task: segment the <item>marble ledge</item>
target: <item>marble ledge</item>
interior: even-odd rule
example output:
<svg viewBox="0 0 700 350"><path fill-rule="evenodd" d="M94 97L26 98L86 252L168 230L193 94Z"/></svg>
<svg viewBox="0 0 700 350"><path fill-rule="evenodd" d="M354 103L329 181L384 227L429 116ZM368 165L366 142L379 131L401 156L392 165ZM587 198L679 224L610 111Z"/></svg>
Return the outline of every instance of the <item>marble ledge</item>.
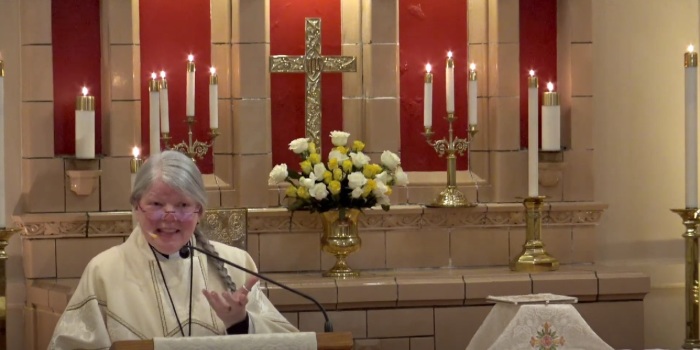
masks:
<svg viewBox="0 0 700 350"><path fill-rule="evenodd" d="M492 227L525 226L525 213L523 205L518 203L481 203L474 207L468 208L432 208L421 205L393 205L389 211L384 211L380 208L365 209L360 219L360 229L382 231L401 229ZM131 232L132 224L131 212L125 211L109 212L55 213L27 213L13 217L15 225L23 228L23 236L30 238L95 237L126 236ZM247 218L247 232L253 234L314 231L321 230L321 222L318 215L304 211L290 212L283 207L269 208L249 208ZM598 223L608 204L597 202L547 202L544 207L542 221L544 225L565 225L569 226L594 225ZM211 210L224 211L228 209L221 208Z"/></svg>

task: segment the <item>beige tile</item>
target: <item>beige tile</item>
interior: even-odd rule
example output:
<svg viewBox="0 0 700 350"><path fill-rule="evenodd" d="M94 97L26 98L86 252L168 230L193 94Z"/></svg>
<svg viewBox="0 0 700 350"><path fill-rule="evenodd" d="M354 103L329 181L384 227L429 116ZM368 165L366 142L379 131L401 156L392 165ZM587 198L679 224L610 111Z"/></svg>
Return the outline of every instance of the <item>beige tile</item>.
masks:
<svg viewBox="0 0 700 350"><path fill-rule="evenodd" d="M561 295L565 295L577 297L581 301L595 301L598 293L598 281L594 272L583 271L579 272L570 272L559 271L550 273L534 273L530 275L533 282L533 293L551 293Z"/></svg>
<svg viewBox="0 0 700 350"><path fill-rule="evenodd" d="M435 308L435 349L465 349L472 338L493 306L475 306L473 307L459 307Z"/></svg>
<svg viewBox="0 0 700 350"><path fill-rule="evenodd" d="M112 237L98 238L95 237L91 238L71 238L61 239L56 242L56 252L57 278L76 278L81 276L85 267L90 260L99 253L124 242L123 238L119 237Z"/></svg>
<svg viewBox="0 0 700 350"><path fill-rule="evenodd" d="M66 177L63 164L63 159L22 159L22 165L23 169L22 173L24 178L23 182L23 193L25 197L25 211L30 212L61 212L65 211L65 201L64 178Z"/></svg>
<svg viewBox="0 0 700 350"><path fill-rule="evenodd" d="M103 4L109 7L108 12L109 44L140 44L139 5L138 1L130 0L132 1L110 1Z"/></svg>
<svg viewBox="0 0 700 350"><path fill-rule="evenodd" d="M644 349L644 306L642 301L625 302L589 303L583 303L575 304L576 308L584 319L591 327L595 333L599 336L610 346L615 349Z"/></svg>
<svg viewBox="0 0 700 350"><path fill-rule="evenodd" d="M414 338L410 338L410 349L413 350L434 350L435 348L435 341L434 337L418 337Z"/></svg>
<svg viewBox="0 0 700 350"><path fill-rule="evenodd" d="M592 201L594 189L593 170L593 150L573 150L564 152L564 160L567 164L563 174L563 191L564 201Z"/></svg>
<svg viewBox="0 0 700 350"><path fill-rule="evenodd" d="M398 99L371 99L366 101L365 113L365 128L364 132L366 147L365 152L380 152L387 150L398 151L400 147L400 138L399 103Z"/></svg>
<svg viewBox="0 0 700 350"><path fill-rule="evenodd" d="M398 286L399 306L419 305L422 304L427 306L444 305L463 305L465 298L465 285L462 276L436 277L425 276L425 278L405 277L407 278L397 277L396 282Z"/></svg>
<svg viewBox="0 0 700 350"><path fill-rule="evenodd" d="M398 69L398 44L364 44L362 50L363 57L362 61L364 90L365 96L370 98L385 97L398 97L399 74Z"/></svg>
<svg viewBox="0 0 700 350"><path fill-rule="evenodd" d="M488 33L490 42L505 43L515 43L519 42L519 0L488 0Z"/></svg>
<svg viewBox="0 0 700 350"><path fill-rule="evenodd" d="M133 147L141 144L141 124L140 120L141 112L141 101L112 101L111 105L112 109L109 115L109 132L108 143L110 156L131 156Z"/></svg>
<svg viewBox="0 0 700 350"><path fill-rule="evenodd" d="M351 308L355 305L363 304L372 305L395 306L398 299L398 288L394 277L379 277L365 276L360 279L339 279L336 281L338 288L338 308Z"/></svg>
<svg viewBox="0 0 700 350"><path fill-rule="evenodd" d="M259 266L260 256L260 248L259 244L260 238L260 234L250 233L247 236L247 240L246 244L247 248L246 250L253 259L256 265Z"/></svg>
<svg viewBox="0 0 700 350"><path fill-rule="evenodd" d="M593 43L582 43L580 44L571 44L571 72L572 96L593 96L593 63L592 61Z"/></svg>
<svg viewBox="0 0 700 350"><path fill-rule="evenodd" d="M387 43L394 44L398 43L398 0L384 0L382 1L365 1L362 6L362 38L364 42L378 43L382 44Z"/></svg>
<svg viewBox="0 0 700 350"><path fill-rule="evenodd" d="M222 206L228 208L232 208L237 207L239 206L238 202L238 198L237 191L233 190L222 190L221 192L222 202Z"/></svg>
<svg viewBox="0 0 700 350"><path fill-rule="evenodd" d="M231 44L226 43L224 44L212 44L212 65L216 70L218 81L218 99L230 99L231 95L231 68L230 70L231 62ZM218 2L222 0L214 0Z"/></svg>
<svg viewBox="0 0 700 350"><path fill-rule="evenodd" d="M470 141L470 150L475 151L490 150L490 121L489 98L485 97L477 97L477 118L478 122L477 127L477 132Z"/></svg>
<svg viewBox="0 0 700 350"><path fill-rule="evenodd" d="M22 153L23 157L31 158L36 157L54 157L54 135L53 131L54 113L54 107L53 102L22 102L22 109L21 127L22 133Z"/></svg>
<svg viewBox="0 0 700 350"><path fill-rule="evenodd" d="M593 149L594 146L593 139L594 117L593 112L593 97L572 97L571 118L571 148L576 150Z"/></svg>
<svg viewBox="0 0 700 350"><path fill-rule="evenodd" d="M328 280L300 281L296 282L286 281L286 285L310 296L326 307L333 307L337 302L337 289L334 281L330 279ZM285 310L292 310L296 306L303 306L303 309L315 308L316 306L309 300L300 296L283 289L277 286L267 283L267 287L270 301L278 307L284 307Z"/></svg>
<svg viewBox="0 0 700 350"><path fill-rule="evenodd" d="M571 42L592 42L593 35L592 34L592 28L593 18L592 14L593 0L578 0L576 1L570 1L564 2L568 9L568 13L571 23Z"/></svg>
<svg viewBox="0 0 700 350"><path fill-rule="evenodd" d="M520 106L518 97L493 97L488 99L489 111L488 131L489 149L500 151L511 151L520 149Z"/></svg>
<svg viewBox="0 0 700 350"><path fill-rule="evenodd" d="M445 232L437 231L427 235L425 231L412 231L399 230L387 232L387 268L407 268L444 267L449 265L449 235Z"/></svg>
<svg viewBox="0 0 700 350"><path fill-rule="evenodd" d="M41 45L39 46L26 46L22 47L22 85L22 101L53 101L53 65L52 46Z"/></svg>
<svg viewBox="0 0 700 350"><path fill-rule="evenodd" d="M24 311L24 341L26 348L32 350L39 349L36 344L36 340L38 337L36 333L36 312L34 308L25 306Z"/></svg>
<svg viewBox="0 0 700 350"><path fill-rule="evenodd" d="M265 42L269 43L269 29L270 25L269 20L269 1L251 0L232 1L231 16L232 30L231 39L233 43L256 43Z"/></svg>
<svg viewBox="0 0 700 350"><path fill-rule="evenodd" d="M267 153L271 152L271 122L270 99L244 100L233 100L233 122L232 127L234 131L233 144L233 153L241 155ZM250 137L254 135L257 137Z"/></svg>
<svg viewBox="0 0 700 350"><path fill-rule="evenodd" d="M351 332L354 338L365 338L367 334L366 310L353 310L351 311L332 311L327 313L332 323L334 332ZM323 315L319 312L303 312L299 314L299 322L300 330L321 333L325 330L323 328L325 321Z"/></svg>
<svg viewBox="0 0 700 350"><path fill-rule="evenodd" d="M410 348L409 338L387 338L383 339L359 339L355 340L355 350L379 350L383 349L400 350L409 350Z"/></svg>
<svg viewBox="0 0 700 350"><path fill-rule="evenodd" d="M269 43L242 44L234 43L231 48L232 98L269 98L270 94L269 69ZM245 0L248 2L257 0Z"/></svg>
<svg viewBox="0 0 700 350"><path fill-rule="evenodd" d="M542 227L541 238L547 252L558 260L563 264L567 264L572 262L572 256L573 252L572 243L572 231L571 227L551 226L545 225Z"/></svg>
<svg viewBox="0 0 700 350"><path fill-rule="evenodd" d="M635 272L612 272L598 271L597 274L599 286L599 300L614 300L618 299L625 300L629 300L631 296L635 296L635 299L648 293L650 289L650 278L646 274Z"/></svg>
<svg viewBox="0 0 700 350"><path fill-rule="evenodd" d="M488 17L488 0L468 0L468 8L467 12L468 16L468 40L469 44L480 43L487 43L488 39L487 37Z"/></svg>
<svg viewBox="0 0 700 350"><path fill-rule="evenodd" d="M55 283L53 279L47 280L40 280L28 280L26 289L27 293L26 297L27 297L26 301L27 305L30 305L34 307L40 307L44 309L48 307L49 303L49 292Z"/></svg>
<svg viewBox="0 0 700 350"><path fill-rule="evenodd" d="M51 310L59 314L64 312L67 305L75 289L74 287L71 287L60 284L55 284L49 291L49 306Z"/></svg>
<svg viewBox="0 0 700 350"><path fill-rule="evenodd" d="M297 312L283 312L282 315L283 316L295 327L298 329L299 329L299 313Z"/></svg>
<svg viewBox="0 0 700 350"><path fill-rule="evenodd" d="M232 127L233 120L232 117L232 111L233 109L232 100L228 99L220 99L218 103L219 113L219 129L218 127L219 136L215 139L214 146L214 153L233 153L233 147L232 142L234 134Z"/></svg>
<svg viewBox="0 0 700 350"><path fill-rule="evenodd" d="M513 273L504 273L489 276L477 275L465 275L464 279L466 286L466 297L467 303L474 302L483 303L487 296L532 294L531 280L529 274Z"/></svg>
<svg viewBox="0 0 700 350"><path fill-rule="evenodd" d="M476 177L477 176L487 182L487 183L481 184L479 191L483 191L484 188L489 186L488 183L490 179L490 167L489 162L490 158L488 152L478 151L474 151L470 153L469 167ZM483 200L480 196L480 200L483 201ZM468 176L471 177L471 174Z"/></svg>
<svg viewBox="0 0 700 350"><path fill-rule="evenodd" d="M221 180L227 184L231 184L233 180L232 172L234 167L232 166L233 160L233 156L228 154L214 154L215 168L215 174L217 178Z"/></svg>
<svg viewBox="0 0 700 350"><path fill-rule="evenodd" d="M504 266L508 265L509 259L509 243L508 228L498 228L494 229L483 228L479 229L455 229L450 234L450 254L453 266Z"/></svg>
<svg viewBox="0 0 700 350"><path fill-rule="evenodd" d="M488 59L488 44L470 44L468 47L468 58L467 64L472 64L473 62L476 66L477 78L477 97L487 96L488 91L487 87L488 77L487 75L488 71L487 67Z"/></svg>
<svg viewBox="0 0 700 350"><path fill-rule="evenodd" d="M508 44L489 45L489 51L488 55L489 59L488 66L488 86L489 96L508 97L519 97L520 89L520 77L528 67L520 67L519 56L520 45L513 42Z"/></svg>
<svg viewBox="0 0 700 350"><path fill-rule="evenodd" d="M363 84L363 51L362 53L363 46L356 44L343 44L341 48L341 54L344 56L350 56L355 57L357 70L354 72L350 72L342 73L342 94L344 98L350 97L359 98L364 97Z"/></svg>
<svg viewBox="0 0 700 350"><path fill-rule="evenodd" d="M527 194L527 151L518 151L516 152L490 152L491 179L493 187L493 196L492 201L497 202L519 202L522 200L515 197L525 197ZM511 176L514 174L522 174L519 176Z"/></svg>
<svg viewBox="0 0 700 350"><path fill-rule="evenodd" d="M6 338L7 345L7 349L29 349L29 345L25 345L25 338L23 335L25 331L25 309L24 311L25 306L18 303L13 305L11 304L7 306L6 317L7 322L6 331L10 336Z"/></svg>
<svg viewBox="0 0 700 350"><path fill-rule="evenodd" d="M35 314L36 320L36 327L37 337L36 341L37 349L41 349L48 348L49 342L53 333L53 329L54 329L61 315L59 314L41 309L37 309Z"/></svg>
<svg viewBox="0 0 700 350"><path fill-rule="evenodd" d="M102 173L101 178L101 195L100 197L102 210L106 211L117 210L131 210L129 199L131 190L130 177L130 158L126 157L120 158L106 157L101 160Z"/></svg>
<svg viewBox="0 0 700 350"><path fill-rule="evenodd" d="M231 43L231 1L227 0L210 0L211 8L211 37L212 43Z"/></svg>
<svg viewBox="0 0 700 350"><path fill-rule="evenodd" d="M52 12L50 0L26 0L21 3L20 9L21 21L20 20L21 27L20 36L22 45L47 44L52 44L51 19Z"/></svg>
<svg viewBox="0 0 700 350"><path fill-rule="evenodd" d="M53 239L25 239L22 240L24 274L25 278L56 278L56 241Z"/></svg>
<svg viewBox="0 0 700 350"><path fill-rule="evenodd" d="M358 271L370 269L381 269L386 267L385 262L385 257L386 253L385 246L385 236L384 232L368 231L364 232L360 229L361 248L356 252L351 254L347 260L348 265L353 269ZM334 255L327 253L321 253L321 269L325 271L330 269L334 264L336 260Z"/></svg>
<svg viewBox="0 0 700 350"><path fill-rule="evenodd" d="M365 138L363 134L364 117L364 106L365 100L362 98L343 98L343 130L351 134L354 138L364 140Z"/></svg>
<svg viewBox="0 0 700 350"><path fill-rule="evenodd" d="M280 234L274 233L264 234L260 236L260 263L259 267L261 271L273 272L280 271L295 271L318 270L320 266L320 232L316 233L286 233Z"/></svg>
<svg viewBox="0 0 700 350"><path fill-rule="evenodd" d="M525 227L513 228L512 226L509 230L509 245L510 249L509 256L509 261L511 261L521 254L523 251L526 240Z"/></svg>
<svg viewBox="0 0 700 350"><path fill-rule="evenodd" d="M139 46L125 45L112 45L110 48L110 62L111 100L140 100L140 85L141 81L140 60L140 53Z"/></svg>
<svg viewBox="0 0 700 350"><path fill-rule="evenodd" d="M207 191L207 207L211 209L221 208L221 199L220 192L218 188L215 189Z"/></svg>
<svg viewBox="0 0 700 350"><path fill-rule="evenodd" d="M592 226L574 226L572 233L572 244L573 248L572 259L572 263L589 263L591 264L595 262L596 254L596 227Z"/></svg>
<svg viewBox="0 0 700 350"><path fill-rule="evenodd" d="M428 336L433 334L434 324L434 314L432 308L412 308L408 309L378 310L368 310L367 315L368 337L372 338L422 336Z"/></svg>
<svg viewBox="0 0 700 350"><path fill-rule="evenodd" d="M263 207L267 206L268 200L266 193L268 188L267 181L271 167L271 154L260 154L258 155L234 155L233 160L233 185L237 192L238 198L238 205L248 207Z"/></svg>
<svg viewBox="0 0 700 350"><path fill-rule="evenodd" d="M342 44L360 44L361 42L362 19L361 6L361 1L355 0L340 0L341 12L341 40Z"/></svg>
<svg viewBox="0 0 700 350"><path fill-rule="evenodd" d="M563 181L562 183L563 170L566 166L566 164L562 162L546 162L542 160L542 153L540 153L540 158L538 178L539 188L539 194L547 197L547 200L551 202L557 202L562 200L563 196ZM562 153L557 153L558 155L562 155Z"/></svg>
<svg viewBox="0 0 700 350"><path fill-rule="evenodd" d="M75 212L100 211L100 190L99 192L100 182L99 175L96 181L94 190L87 195L77 195L72 189L72 179L68 176L66 176L65 192L66 208L66 212ZM92 172L100 169L100 160L74 160L70 159L65 161L65 167L66 171L87 171ZM89 184L85 186L89 188Z"/></svg>

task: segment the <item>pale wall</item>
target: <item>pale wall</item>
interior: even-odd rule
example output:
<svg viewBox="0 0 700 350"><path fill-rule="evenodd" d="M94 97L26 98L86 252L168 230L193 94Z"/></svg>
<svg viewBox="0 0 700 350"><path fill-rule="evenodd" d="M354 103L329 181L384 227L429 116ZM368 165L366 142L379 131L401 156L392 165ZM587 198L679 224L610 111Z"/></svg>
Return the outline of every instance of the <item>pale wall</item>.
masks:
<svg viewBox="0 0 700 350"><path fill-rule="evenodd" d="M659 1L655 0L607 0L593 2L593 15L595 123L594 131L595 159L595 199L609 204L598 231L597 262L614 265L630 265L649 274L652 282L652 291L645 300L645 343L648 348L679 348L684 339L683 258L682 221L669 209L684 207L684 109L683 52L689 43L698 43L698 0Z"/></svg>

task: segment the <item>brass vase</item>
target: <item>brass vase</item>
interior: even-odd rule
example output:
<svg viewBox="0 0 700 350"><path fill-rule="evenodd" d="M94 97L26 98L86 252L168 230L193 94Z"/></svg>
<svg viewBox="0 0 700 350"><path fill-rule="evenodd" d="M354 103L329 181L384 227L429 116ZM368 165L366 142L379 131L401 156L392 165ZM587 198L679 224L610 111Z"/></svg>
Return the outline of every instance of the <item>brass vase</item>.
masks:
<svg viewBox="0 0 700 350"><path fill-rule="evenodd" d="M323 228L323 234L321 240L322 250L335 256L336 260L335 265L328 271L323 273L324 277L347 278L358 277L360 272L352 270L347 264L346 259L348 255L360 249L361 245L361 239L358 234L358 219L361 212L357 209L342 209L340 210L333 210L321 213Z"/></svg>

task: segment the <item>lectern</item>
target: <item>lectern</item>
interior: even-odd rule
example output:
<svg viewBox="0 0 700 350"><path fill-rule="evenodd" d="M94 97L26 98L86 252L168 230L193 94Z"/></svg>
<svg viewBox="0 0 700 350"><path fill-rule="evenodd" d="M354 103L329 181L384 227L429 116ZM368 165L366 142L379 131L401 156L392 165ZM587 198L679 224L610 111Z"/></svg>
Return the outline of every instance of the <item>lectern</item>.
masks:
<svg viewBox="0 0 700 350"><path fill-rule="evenodd" d="M353 340L352 333L348 332L334 332L330 333L317 333L316 336L318 348L320 350L352 350L354 345ZM117 341L109 348L112 350L154 350L154 340L135 340L133 341Z"/></svg>

